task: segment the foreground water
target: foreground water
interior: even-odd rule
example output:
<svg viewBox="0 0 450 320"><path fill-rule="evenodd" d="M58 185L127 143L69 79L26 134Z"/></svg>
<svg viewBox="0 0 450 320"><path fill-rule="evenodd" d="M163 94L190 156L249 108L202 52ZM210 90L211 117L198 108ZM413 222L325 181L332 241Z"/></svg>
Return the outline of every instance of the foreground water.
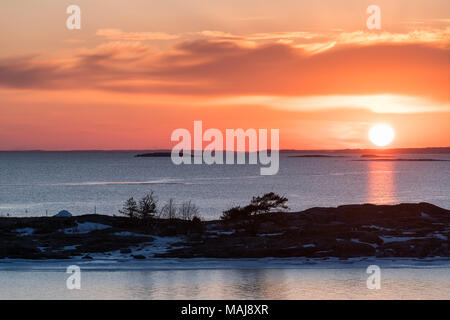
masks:
<svg viewBox="0 0 450 320"><path fill-rule="evenodd" d="M39 263L33 262L1 261L0 266L0 299L374 299L450 299L450 262L446 260L397 260L321 261L288 259L230 260L195 259L188 262L181 260L127 263L118 266L106 261L93 263L80 261ZM74 263L81 264L81 290L69 290L66 286L66 280L70 275L66 273L67 266ZM365 268L375 263L381 267L381 288L368 290L366 282L369 276Z"/></svg>
<svg viewBox="0 0 450 320"><path fill-rule="evenodd" d="M153 189L162 203L173 197L176 203L191 200L199 206L204 219L217 219L223 210L238 204L246 204L252 196L272 191L286 195L293 210L306 209L315 206L334 206L344 204L369 202L378 204L425 201L450 209L450 161L399 162L353 161L361 159L359 155L331 158L294 158L287 154L281 154L278 175L261 177L259 165L174 165L169 158L134 158L135 152L0 152L0 215L23 216L33 216L52 215L65 208L76 215L90 213L117 214L124 200L132 196L139 198ZM429 158L450 160L450 155L398 155L402 158Z"/></svg>

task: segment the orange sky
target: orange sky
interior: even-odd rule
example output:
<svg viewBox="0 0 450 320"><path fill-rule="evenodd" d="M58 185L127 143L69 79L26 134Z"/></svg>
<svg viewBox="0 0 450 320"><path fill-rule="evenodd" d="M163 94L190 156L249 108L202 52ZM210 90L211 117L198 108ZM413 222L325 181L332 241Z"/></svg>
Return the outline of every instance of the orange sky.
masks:
<svg viewBox="0 0 450 320"><path fill-rule="evenodd" d="M382 29L367 31L365 10L371 2L358 0L313 2L288 0L264 2L256 1L193 1L170 0L155 3L148 1L76 1L82 11L82 30L67 30L65 9L71 2L39 1L2 1L0 7L0 150L46 149L51 150L95 149L134 149L171 148L170 134L177 128L192 129L194 120L203 120L203 128L271 128L280 129L280 148L285 149L328 149L373 147L367 137L368 128L379 122L391 124L397 137L389 147L429 147L450 146L450 94L449 85L450 63L450 1L376 1L381 9Z"/></svg>

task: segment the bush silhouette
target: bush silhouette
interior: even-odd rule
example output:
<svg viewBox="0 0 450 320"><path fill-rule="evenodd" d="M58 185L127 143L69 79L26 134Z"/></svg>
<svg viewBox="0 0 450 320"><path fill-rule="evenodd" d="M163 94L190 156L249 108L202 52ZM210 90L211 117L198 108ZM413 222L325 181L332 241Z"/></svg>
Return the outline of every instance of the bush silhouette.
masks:
<svg viewBox="0 0 450 320"><path fill-rule="evenodd" d="M288 200L287 198L276 194L272 192L259 196L253 197L249 205L243 207L239 206L233 207L223 212L221 219L224 220L243 220L255 215L272 212L278 210L286 210L290 208L285 204Z"/></svg>

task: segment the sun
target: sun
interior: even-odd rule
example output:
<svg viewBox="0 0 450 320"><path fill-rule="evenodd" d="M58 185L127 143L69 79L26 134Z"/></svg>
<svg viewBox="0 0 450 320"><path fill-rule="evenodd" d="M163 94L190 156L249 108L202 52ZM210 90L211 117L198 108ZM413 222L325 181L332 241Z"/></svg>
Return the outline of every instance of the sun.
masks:
<svg viewBox="0 0 450 320"><path fill-rule="evenodd" d="M381 147L386 146L392 142L395 136L394 130L389 125L383 124L378 124L370 128L368 135L371 142L376 145Z"/></svg>

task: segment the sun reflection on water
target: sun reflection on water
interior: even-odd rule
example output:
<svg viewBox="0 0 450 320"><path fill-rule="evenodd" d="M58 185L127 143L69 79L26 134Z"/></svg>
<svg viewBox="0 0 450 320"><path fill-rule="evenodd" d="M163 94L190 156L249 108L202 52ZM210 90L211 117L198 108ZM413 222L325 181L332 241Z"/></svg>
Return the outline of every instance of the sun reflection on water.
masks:
<svg viewBox="0 0 450 320"><path fill-rule="evenodd" d="M368 168L367 185L367 197L366 199L368 203L381 204L389 204L397 202L396 186L395 179L395 162L391 161L367 161Z"/></svg>

